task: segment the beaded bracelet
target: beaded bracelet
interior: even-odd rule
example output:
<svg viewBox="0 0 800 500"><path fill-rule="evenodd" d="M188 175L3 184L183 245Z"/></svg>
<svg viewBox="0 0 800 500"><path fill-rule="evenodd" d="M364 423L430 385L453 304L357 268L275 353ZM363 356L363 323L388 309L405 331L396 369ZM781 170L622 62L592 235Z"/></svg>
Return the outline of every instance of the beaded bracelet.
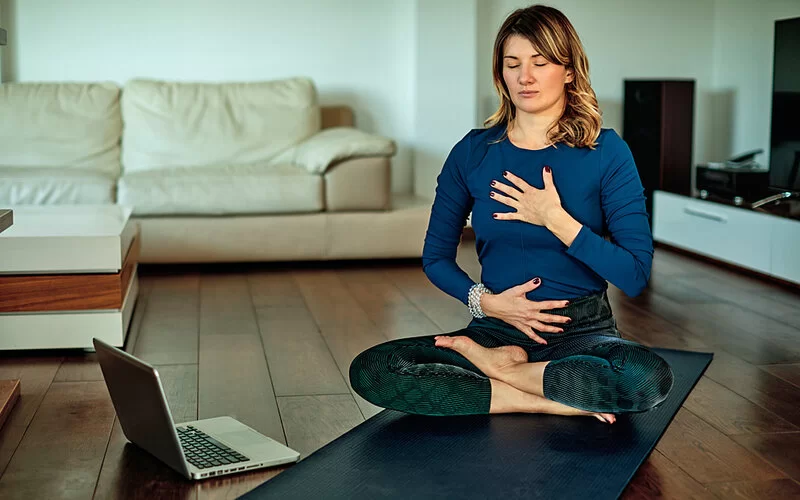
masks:
<svg viewBox="0 0 800 500"><path fill-rule="evenodd" d="M485 318L486 316L482 309L480 301L481 296L485 293L493 294L483 283L478 283L470 287L468 295L468 308L473 317L478 318Z"/></svg>

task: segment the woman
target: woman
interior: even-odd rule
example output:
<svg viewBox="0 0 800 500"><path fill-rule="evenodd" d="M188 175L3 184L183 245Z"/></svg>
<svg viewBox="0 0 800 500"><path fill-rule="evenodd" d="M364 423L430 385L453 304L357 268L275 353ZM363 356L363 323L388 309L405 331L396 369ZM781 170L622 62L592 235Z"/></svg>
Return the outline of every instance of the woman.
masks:
<svg viewBox="0 0 800 500"><path fill-rule="evenodd" d="M612 424L616 413L645 411L661 403L671 389L674 379L668 363L647 348L621 338L606 294L607 280L632 297L640 293L649 280L653 249L642 186L628 146L612 129L602 129L599 107L588 77L588 62L581 43L570 21L557 9L536 5L513 12L500 29L493 49L494 84L502 102L497 112L487 120L485 129L472 130L454 146L440 173L423 252L424 272L436 286L467 304L474 318L466 328L448 335L416 337L385 342L362 353L351 363L350 378L354 391L377 406L418 414L449 415L521 412L592 416ZM461 233L470 211L482 270L481 283L475 283L454 262Z"/></svg>

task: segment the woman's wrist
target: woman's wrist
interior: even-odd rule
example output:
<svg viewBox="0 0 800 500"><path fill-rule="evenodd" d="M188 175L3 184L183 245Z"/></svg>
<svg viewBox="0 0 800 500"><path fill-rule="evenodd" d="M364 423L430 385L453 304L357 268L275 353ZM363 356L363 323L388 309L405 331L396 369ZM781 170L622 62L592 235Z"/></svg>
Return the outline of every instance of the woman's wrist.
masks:
<svg viewBox="0 0 800 500"><path fill-rule="evenodd" d="M576 220L564 209L560 208L554 212L548 219L545 227L568 247L572 244L583 226L581 223Z"/></svg>
<svg viewBox="0 0 800 500"><path fill-rule="evenodd" d="M488 316L483 309L483 298L491 295L492 292L482 283L477 283L469 288L467 303L469 310L473 317L478 318L482 318Z"/></svg>

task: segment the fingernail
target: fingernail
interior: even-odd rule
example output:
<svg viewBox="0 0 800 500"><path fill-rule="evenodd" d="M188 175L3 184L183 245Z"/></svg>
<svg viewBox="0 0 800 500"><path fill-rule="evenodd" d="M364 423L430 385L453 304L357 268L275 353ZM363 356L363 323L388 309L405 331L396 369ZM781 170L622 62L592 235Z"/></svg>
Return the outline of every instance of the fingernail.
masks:
<svg viewBox="0 0 800 500"><path fill-rule="evenodd" d="M551 168L549 166L545 166L544 168L547 173L550 173L551 172Z"/></svg>
<svg viewBox="0 0 800 500"><path fill-rule="evenodd" d="M539 277L537 277L532 280L533 284L534 284L538 285L540 282L541 281Z"/></svg>
<svg viewBox="0 0 800 500"><path fill-rule="evenodd" d="M505 176L509 175L508 174L508 171L504 171L503 174Z"/></svg>
<svg viewBox="0 0 800 500"><path fill-rule="evenodd" d="M492 187L496 186L496 181L492 181L491 184L491 186L494 186Z"/></svg>
<svg viewBox="0 0 800 500"><path fill-rule="evenodd" d="M572 318L568 318L566 321L567 325L569 322L570 324L572 320L570 319Z"/></svg>
<svg viewBox="0 0 800 500"><path fill-rule="evenodd" d="M494 192L490 192L490 197L494 197L495 195L495 193Z"/></svg>
<svg viewBox="0 0 800 500"><path fill-rule="evenodd" d="M497 214L493 214L493 218L496 219L497 219L498 215Z"/></svg>
<svg viewBox="0 0 800 500"><path fill-rule="evenodd" d="M559 333L563 333L564 331L564 329L559 329Z"/></svg>

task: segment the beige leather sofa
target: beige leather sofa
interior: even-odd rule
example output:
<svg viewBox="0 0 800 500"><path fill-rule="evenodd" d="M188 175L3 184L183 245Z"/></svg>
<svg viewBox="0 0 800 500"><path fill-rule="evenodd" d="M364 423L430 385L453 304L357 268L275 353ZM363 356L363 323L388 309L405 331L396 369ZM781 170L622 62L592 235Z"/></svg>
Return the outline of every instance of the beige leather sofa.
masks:
<svg viewBox="0 0 800 500"><path fill-rule="evenodd" d="M122 88L110 83L7 83L0 86L0 206L35 204L92 204L117 203L131 206L142 231L142 263L308 260L420 257L432 201L390 192L391 158L396 152L395 141L355 129L352 111L345 107L320 108L314 83L305 77L266 82L197 83L132 80Z"/></svg>

